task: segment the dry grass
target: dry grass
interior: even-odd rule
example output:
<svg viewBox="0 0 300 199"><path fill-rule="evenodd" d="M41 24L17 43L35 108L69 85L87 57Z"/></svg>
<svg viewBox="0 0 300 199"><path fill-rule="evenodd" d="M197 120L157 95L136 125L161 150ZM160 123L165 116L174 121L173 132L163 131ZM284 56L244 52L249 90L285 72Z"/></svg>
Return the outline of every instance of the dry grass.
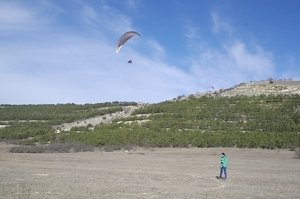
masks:
<svg viewBox="0 0 300 199"><path fill-rule="evenodd" d="M0 198L7 199L28 198L37 199L41 198L54 199L68 198L73 199L85 198L90 199L99 198L181 198L297 198L300 194L300 163L293 151L283 150L273 150L225 148L196 149L198 148L181 149L143 149L139 148L129 153L124 151L104 152L100 151L73 153L38 153L32 154L8 152L9 146L0 143ZM219 181L214 178L219 173L219 155L223 151L229 156L229 179L225 181Z"/></svg>

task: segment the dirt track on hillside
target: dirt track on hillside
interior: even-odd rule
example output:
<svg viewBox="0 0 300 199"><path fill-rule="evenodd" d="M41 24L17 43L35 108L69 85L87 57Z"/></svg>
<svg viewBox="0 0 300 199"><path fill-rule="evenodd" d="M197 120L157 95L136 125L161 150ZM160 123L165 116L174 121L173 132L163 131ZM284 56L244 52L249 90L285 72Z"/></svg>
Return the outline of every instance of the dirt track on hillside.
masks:
<svg viewBox="0 0 300 199"><path fill-rule="evenodd" d="M53 154L15 154L7 152L9 146L5 144L0 144L0 198L6 199L27 198L67 199L98 198L194 198L298 198L300 194L300 159L296 159L294 152L285 150L238 149L234 148L184 149L138 149L134 151L96 152ZM220 181L215 178L219 171L219 156L220 152L227 152L229 159L229 179L225 181Z"/></svg>

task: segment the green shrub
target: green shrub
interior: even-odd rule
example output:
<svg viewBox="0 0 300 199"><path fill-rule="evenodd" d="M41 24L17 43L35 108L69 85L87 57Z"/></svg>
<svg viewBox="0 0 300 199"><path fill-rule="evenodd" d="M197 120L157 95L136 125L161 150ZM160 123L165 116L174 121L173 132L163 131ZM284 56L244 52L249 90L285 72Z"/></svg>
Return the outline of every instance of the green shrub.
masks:
<svg viewBox="0 0 300 199"><path fill-rule="evenodd" d="M90 146L78 143L66 143L64 144L54 144L35 146L17 146L11 147L9 151L13 153L60 153L79 152L94 151L94 148Z"/></svg>
<svg viewBox="0 0 300 199"><path fill-rule="evenodd" d="M299 158L300 158L300 148L298 146L295 150L296 157Z"/></svg>

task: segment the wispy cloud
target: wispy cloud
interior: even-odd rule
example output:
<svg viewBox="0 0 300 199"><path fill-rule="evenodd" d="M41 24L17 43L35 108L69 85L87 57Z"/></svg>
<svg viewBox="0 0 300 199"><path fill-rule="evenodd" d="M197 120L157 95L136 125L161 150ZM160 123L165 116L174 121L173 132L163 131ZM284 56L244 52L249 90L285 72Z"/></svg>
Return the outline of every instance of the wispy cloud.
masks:
<svg viewBox="0 0 300 199"><path fill-rule="evenodd" d="M189 84L188 76L164 63L147 58L140 54L129 54L135 56L134 65L127 64L129 53L125 52L117 57L109 43L101 42L95 39L75 38L71 40L61 38L54 43L48 42L42 45L36 46L31 46L26 50L13 47L14 53L14 57L10 56L4 48L0 48L2 62L0 67L1 75L1 81L6 82L11 82L7 90L7 84L0 84L0 91L6 95L1 95L0 103L53 103L74 102L79 103L120 100L150 102L155 102L172 98L184 87L181 83L185 80L185 84Z"/></svg>
<svg viewBox="0 0 300 199"><path fill-rule="evenodd" d="M164 47L155 40L153 39L147 39L146 43L150 50L151 54L148 55L154 58L154 59L159 60L164 58L166 53Z"/></svg>
<svg viewBox="0 0 300 199"><path fill-rule="evenodd" d="M224 32L228 34L232 34L234 30L233 26L231 25L230 24L228 21L224 20L224 18L220 17L218 13L215 11L211 11L211 15L213 23L213 26L212 31L215 33L219 33Z"/></svg>
<svg viewBox="0 0 300 199"><path fill-rule="evenodd" d="M218 49L212 48L198 53L198 58L191 58L192 67L191 68L191 73L198 77L199 77L199 84L203 85L208 84L213 81L217 87L221 87L225 88L233 85L240 82L265 79L273 75L275 65L271 54L258 46L256 48L254 51L250 51L242 41L236 41L224 46L222 49Z"/></svg>
<svg viewBox="0 0 300 199"><path fill-rule="evenodd" d="M199 27L194 25L193 24L189 22L190 23L185 23L183 26L183 33L186 39L194 39L199 38L200 34Z"/></svg>
<svg viewBox="0 0 300 199"><path fill-rule="evenodd" d="M29 29L38 24L40 20L38 12L23 5L18 3L19 2L7 1L1 1L0 4L0 30L3 34L4 33L8 31L12 31L25 29Z"/></svg>
<svg viewBox="0 0 300 199"><path fill-rule="evenodd" d="M237 69L240 69L241 72L244 72L254 77L256 76L260 78L266 73L271 73L273 69L274 65L273 60L271 53L265 51L262 47L258 46L255 46L254 52L250 52L250 50L246 48L245 43L239 41L235 41L233 45L229 46L226 50L229 57L236 66Z"/></svg>
<svg viewBox="0 0 300 199"><path fill-rule="evenodd" d="M215 11L211 11L211 18L213 27L214 41L218 45L207 43L202 45L206 47L201 48L196 46L192 55L186 58L190 64L190 73L194 80L195 84L204 89L207 89L207 85L213 84L217 88L226 88L242 82L265 79L273 76L276 65L275 64L273 55L258 44L253 41L249 42L241 40L239 36L235 34L233 25L226 21L226 17L220 16L220 14ZM189 43L195 43L199 40L191 34L193 36L185 36L189 39Z"/></svg>
<svg viewBox="0 0 300 199"><path fill-rule="evenodd" d="M83 13L83 17L86 17L93 20L94 23L97 24L98 28L101 28L101 30L110 31L110 34L113 33L121 34L126 30L134 29L130 17L127 16L123 14L118 10L111 7L104 1L101 1L97 7L93 7L86 5L84 6Z"/></svg>
<svg viewBox="0 0 300 199"><path fill-rule="evenodd" d="M141 3L141 1L139 0L127 0L128 7L133 10L137 10Z"/></svg>

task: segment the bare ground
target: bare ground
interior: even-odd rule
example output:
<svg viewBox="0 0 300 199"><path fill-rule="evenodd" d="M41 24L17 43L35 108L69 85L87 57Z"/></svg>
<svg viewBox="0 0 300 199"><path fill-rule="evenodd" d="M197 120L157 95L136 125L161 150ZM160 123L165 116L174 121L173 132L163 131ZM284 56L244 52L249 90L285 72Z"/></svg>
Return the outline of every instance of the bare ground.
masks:
<svg viewBox="0 0 300 199"><path fill-rule="evenodd" d="M138 149L134 151L96 152L53 154L15 154L7 152L10 145L0 144L0 199L29 198L58 199L102 198L220 198L299 198L300 192L300 159L296 158L294 152L286 150L241 149L233 148L209 148L201 149L197 148L181 149ZM229 178L225 181L214 178L219 173L219 156L220 152L226 152L229 158Z"/></svg>
<svg viewBox="0 0 300 199"><path fill-rule="evenodd" d="M135 110L143 106L144 105L140 104L137 106L127 106L123 107L123 110L115 113L112 113L94 117L89 118L69 123L64 123L60 125L54 125L53 127L56 131L56 133L60 133L62 131L69 131L74 127L85 127L89 125L93 126L93 127L100 124L109 123L116 119L129 117L134 111ZM1 129L1 125L0 127Z"/></svg>

